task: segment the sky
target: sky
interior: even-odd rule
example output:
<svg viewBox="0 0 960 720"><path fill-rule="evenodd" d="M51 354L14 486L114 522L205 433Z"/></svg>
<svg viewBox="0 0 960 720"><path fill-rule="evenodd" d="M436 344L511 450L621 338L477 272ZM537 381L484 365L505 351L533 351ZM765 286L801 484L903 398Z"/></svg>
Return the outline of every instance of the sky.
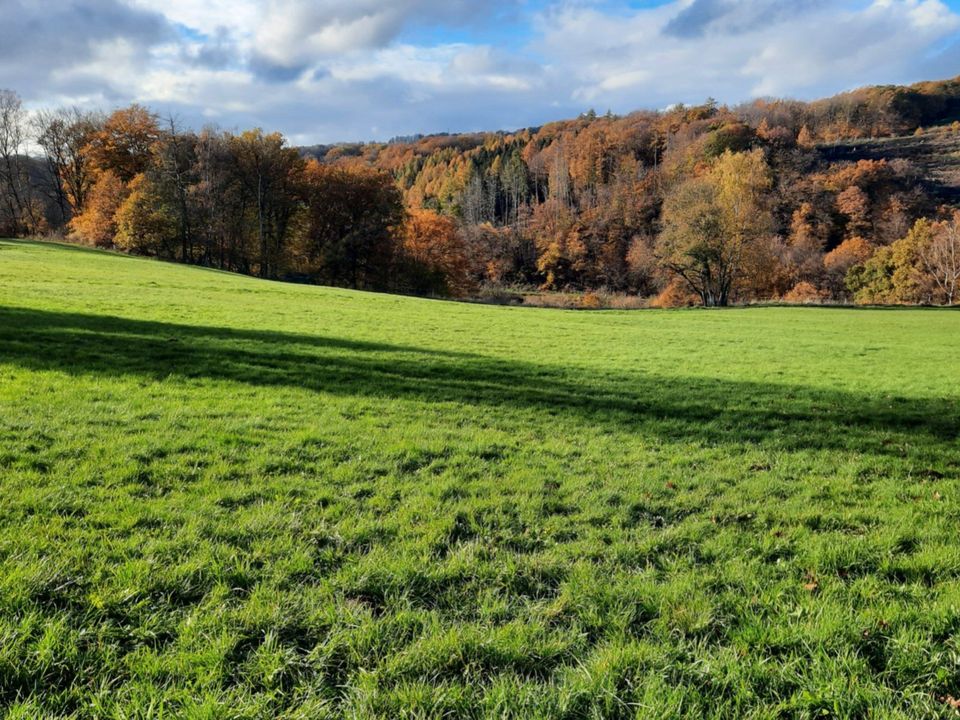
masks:
<svg viewBox="0 0 960 720"><path fill-rule="evenodd" d="M0 0L0 87L17 91L30 109L70 105L112 109L135 101L196 128L210 124L230 130L256 127L283 132L293 144L385 139L417 133L511 130L574 116L591 109L621 113L713 99L732 104L758 97L813 99L868 84L912 82L960 75L960 0Z"/></svg>

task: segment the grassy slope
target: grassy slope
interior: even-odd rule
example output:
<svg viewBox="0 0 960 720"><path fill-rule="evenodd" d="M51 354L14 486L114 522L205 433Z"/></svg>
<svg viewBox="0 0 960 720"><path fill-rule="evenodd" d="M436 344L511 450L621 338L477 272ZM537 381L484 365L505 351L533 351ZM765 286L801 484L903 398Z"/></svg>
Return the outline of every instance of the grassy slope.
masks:
<svg viewBox="0 0 960 720"><path fill-rule="evenodd" d="M622 717L925 716L948 712L940 697L960 694L960 312L914 310L760 309L622 313L584 313L464 305L281 284L57 246L3 242L0 253L0 706L13 705L12 717L437 717Z"/></svg>

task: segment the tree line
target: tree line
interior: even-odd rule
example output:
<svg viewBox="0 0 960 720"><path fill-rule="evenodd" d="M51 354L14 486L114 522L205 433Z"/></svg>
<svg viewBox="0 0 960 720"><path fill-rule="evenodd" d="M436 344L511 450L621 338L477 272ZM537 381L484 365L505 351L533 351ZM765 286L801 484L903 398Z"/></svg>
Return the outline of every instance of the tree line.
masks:
<svg viewBox="0 0 960 720"><path fill-rule="evenodd" d="M27 114L15 93L0 91L0 235L59 233L86 244L271 278L421 294L469 296L486 287L516 286L578 292L601 290L653 298L656 305L717 304L763 300L954 304L960 281L960 215L933 192L923 172L905 158L831 162L822 150L832 142L934 132L944 139L960 135L960 81L872 88L812 103L767 99L732 108L714 103L620 116L586 113L579 118L515 132L417 137L382 143L292 148L279 133L191 130L136 105L107 114L66 108Z"/></svg>
<svg viewBox="0 0 960 720"><path fill-rule="evenodd" d="M437 249L459 241L456 225L441 216L405 210L400 190L389 173L370 167L327 164L305 157L279 134L256 130L234 133L208 128L195 133L136 104L107 114L67 108L27 115L15 93L0 92L0 148L3 173L0 177L0 235L36 235L56 231L89 245L275 279L296 280L371 289L448 295L460 290L448 284L456 272ZM25 152L30 140L42 154L42 160Z"/></svg>

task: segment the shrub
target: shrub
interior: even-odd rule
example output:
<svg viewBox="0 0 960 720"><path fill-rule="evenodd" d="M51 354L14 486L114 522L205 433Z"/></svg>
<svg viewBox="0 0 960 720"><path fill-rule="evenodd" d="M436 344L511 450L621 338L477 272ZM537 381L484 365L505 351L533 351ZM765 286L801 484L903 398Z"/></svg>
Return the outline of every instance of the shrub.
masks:
<svg viewBox="0 0 960 720"><path fill-rule="evenodd" d="M682 281L678 279L674 279L667 286L651 303L651 307L660 308L667 308L690 307L695 306L701 303L700 298L690 290L688 286Z"/></svg>
<svg viewBox="0 0 960 720"><path fill-rule="evenodd" d="M783 296L783 300L788 303L795 304L812 304L821 303L829 297L829 294L824 291L818 289L810 283L802 280Z"/></svg>
<svg viewBox="0 0 960 720"><path fill-rule="evenodd" d="M580 309L602 309L605 305L603 299L598 293L590 291L586 293L580 298L579 305Z"/></svg>

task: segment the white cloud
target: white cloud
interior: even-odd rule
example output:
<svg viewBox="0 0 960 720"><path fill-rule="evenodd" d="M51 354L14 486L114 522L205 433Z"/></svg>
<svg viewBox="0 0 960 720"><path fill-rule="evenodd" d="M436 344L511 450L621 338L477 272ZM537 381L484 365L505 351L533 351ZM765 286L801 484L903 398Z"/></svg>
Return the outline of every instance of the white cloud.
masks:
<svg viewBox="0 0 960 720"><path fill-rule="evenodd" d="M131 0L131 4L142 9L162 14L173 22L207 35L214 35L221 27L243 34L248 33L255 27L261 16L261 4L255 0Z"/></svg>
<svg viewBox="0 0 960 720"><path fill-rule="evenodd" d="M798 3L788 12L773 0L686 0L616 18L590 7L574 7L542 17L540 49L545 56L566 57L559 71L574 81L573 97L586 101L610 103L621 110L641 105L656 106L675 101L696 102L710 95L729 101L764 95L797 95L806 97L831 93L872 82L899 82L919 79L930 50L960 30L960 18L939 0L877 0L865 6L817 2Z"/></svg>
<svg viewBox="0 0 960 720"><path fill-rule="evenodd" d="M702 100L709 95L730 103L757 95L820 96L870 82L904 82L956 73L960 17L940 0L793 0L680 0L633 10L622 0L559 0L536 14L524 10L525 0L89 0L61 0L53 13L36 0L1 0L0 9L0 85L17 88L31 104L74 102L111 106L138 100L197 124L214 119L227 127L259 126L281 130L298 142L375 138L417 132L511 129L577 113L591 105L620 111ZM29 29L40 26L51 30L31 35Z"/></svg>

